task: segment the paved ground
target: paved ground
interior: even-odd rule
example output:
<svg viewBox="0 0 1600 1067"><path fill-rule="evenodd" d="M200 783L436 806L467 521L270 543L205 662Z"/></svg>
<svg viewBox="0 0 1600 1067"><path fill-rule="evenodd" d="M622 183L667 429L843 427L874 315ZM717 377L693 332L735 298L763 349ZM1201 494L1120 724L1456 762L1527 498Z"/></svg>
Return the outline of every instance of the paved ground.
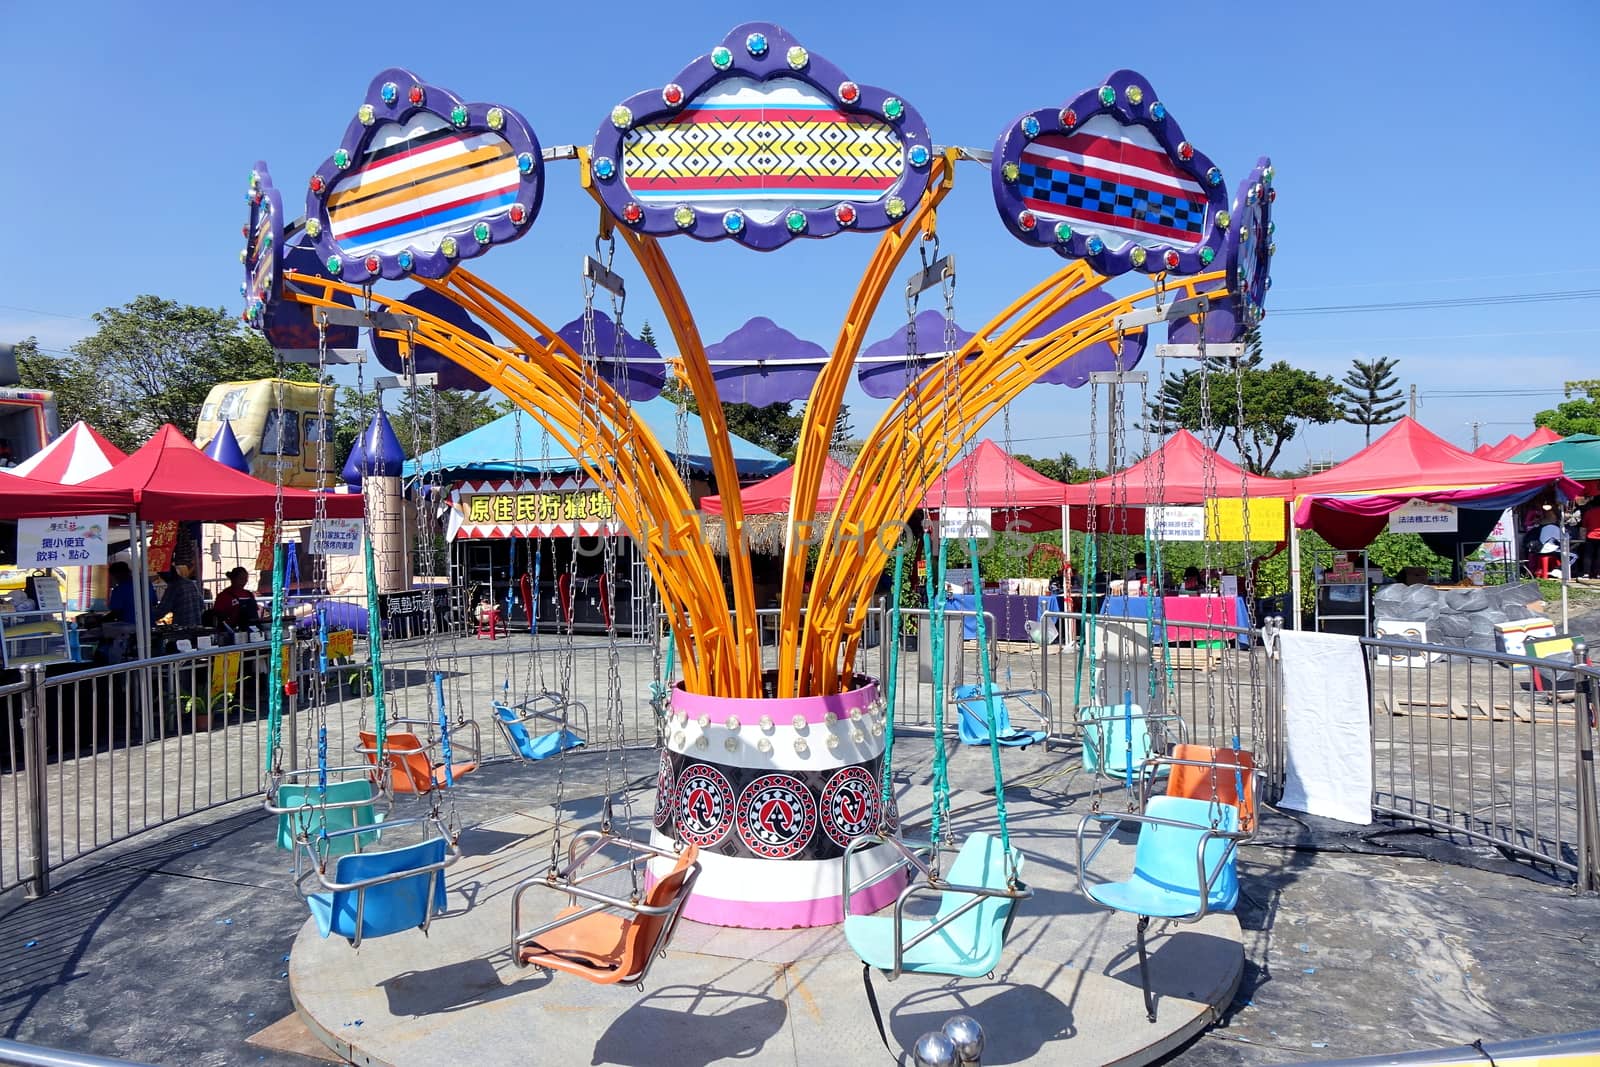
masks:
<svg viewBox="0 0 1600 1067"><path fill-rule="evenodd" d="M1600 989L1600 898L1579 896L1494 855L1447 853L1492 870L1414 857L1428 845L1413 835L1353 837L1306 819L1268 813L1259 842L1242 852L1244 981L1225 1022L1171 1057L1182 1064L1260 1064L1378 1053L1573 1030L1591 1025ZM286 856L270 847L272 825L250 801L100 851L59 873L56 892L43 901L26 902L15 891L0 898L0 1036L164 1064L314 1063L298 1054L247 1044L251 1036L291 1014L285 957L304 921L304 908L289 886ZM549 781L518 766L495 765L469 781L459 800L463 819L471 824L538 801ZM1086 809L1088 783L1070 773L1070 752L1056 765L1015 782L1007 795L1044 809ZM567 782L579 816L593 817L599 775L588 769ZM633 769L638 778L654 766L641 754ZM860 1062L872 1062L883 1053L862 1049ZM587 1048L571 1057L575 1063L591 1059Z"/></svg>

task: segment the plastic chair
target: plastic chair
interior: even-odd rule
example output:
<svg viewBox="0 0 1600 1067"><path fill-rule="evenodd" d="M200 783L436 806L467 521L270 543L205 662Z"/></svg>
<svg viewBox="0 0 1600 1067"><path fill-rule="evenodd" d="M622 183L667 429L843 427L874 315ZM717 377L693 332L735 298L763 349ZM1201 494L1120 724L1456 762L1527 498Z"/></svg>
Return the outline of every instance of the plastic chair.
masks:
<svg viewBox="0 0 1600 1067"><path fill-rule="evenodd" d="M507 626L503 612L498 606L488 606L478 613L475 638L480 639L486 636L491 640L497 639L497 635L509 637Z"/></svg>
<svg viewBox="0 0 1600 1067"><path fill-rule="evenodd" d="M384 936L417 927L426 932L434 914L445 910L445 883L443 871L448 864L446 838L434 837L417 844L387 850L342 855L336 864L333 882L327 892L311 894L306 899L323 938L337 934L358 947L364 938Z"/></svg>
<svg viewBox="0 0 1600 1067"><path fill-rule="evenodd" d="M1010 882L1014 871L1019 877L1025 857L1014 848L1008 857L1002 853L999 839L981 831L967 837L944 879L914 879L897 898L892 916L849 914L850 895L867 887L849 882L849 858L861 846L886 843L884 838L860 837L846 852L844 932L848 943L866 966L886 972L891 979L906 971L969 978L985 975L997 967L1014 917L1016 901L1031 896L1031 888ZM908 919L903 915L908 901L919 896L936 896L940 902L934 919Z"/></svg>
<svg viewBox="0 0 1600 1067"><path fill-rule="evenodd" d="M434 754L434 745L425 744L416 734L401 730L390 730L385 738L384 758L389 767L389 787L391 792L422 795L446 786L449 780L477 770L480 750L477 723L469 722L455 724L456 729L467 727L473 735L473 742L464 745L457 736L453 741L452 763L448 769ZM359 732L358 750L372 765L377 766L376 733L364 730ZM394 720L395 724L407 723L418 724L411 720ZM467 755L467 759L456 759L460 755Z"/></svg>
<svg viewBox="0 0 1600 1067"><path fill-rule="evenodd" d="M569 863L562 879L539 877L523 882L514 891L512 955L518 966L532 966L571 973L597 984L642 984L654 957L664 952L699 873L698 847L687 844L680 853L590 830L574 839L569 851ZM608 845L620 846L638 854L673 859L671 871L648 889L638 903L602 893L583 884L587 879L615 872L628 864L609 863L585 876L577 873L584 863ZM525 933L520 928L520 903L524 891L541 885L589 902L560 910L553 920ZM572 859L581 843L584 847L582 855Z"/></svg>
<svg viewBox="0 0 1600 1067"><path fill-rule="evenodd" d="M1255 761L1252 752L1227 747L1217 748L1195 744L1177 744L1169 755L1153 757L1149 762L1163 764L1171 768L1166 791L1168 796L1218 802L1235 808L1238 813L1238 829L1248 837L1254 835L1257 826L1258 796Z"/></svg>
<svg viewBox="0 0 1600 1067"><path fill-rule="evenodd" d="M1021 697L1038 694L1048 703L1049 695L1038 690L1010 690L1002 691L989 687L986 702L977 685L963 685L955 688L952 695L958 710L958 733L963 742L970 745L988 745L990 741L987 704L993 707L995 722L995 738L1001 746L1025 748L1034 743L1045 742L1047 747L1049 716L1031 708L1047 728L1040 730L1027 730L1016 727L1012 724L1004 699L1009 696Z"/></svg>
<svg viewBox="0 0 1600 1067"><path fill-rule="evenodd" d="M493 705L495 722L510 750L524 762L536 762L570 749L584 745L586 740L564 723L560 715L549 709L538 707L525 707L520 710L497 701ZM540 720L556 722L558 729L537 736L530 734L528 725ZM559 708L576 707L582 709L586 719L587 711L577 702L560 702ZM556 694L544 694L552 698Z"/></svg>
<svg viewBox="0 0 1600 1067"><path fill-rule="evenodd" d="M1231 911L1238 901L1237 865L1238 811L1229 805L1173 796L1151 796L1144 813L1095 813L1082 818L1077 834L1079 892L1099 906L1138 916L1137 933L1140 978L1148 1020L1157 1021L1153 995L1149 982L1146 932L1151 917L1186 923L1194 922L1213 911ZM1121 823L1139 823L1133 871L1126 881L1088 884L1089 867ZM1090 823L1100 823L1103 832L1087 859L1084 855L1084 836Z"/></svg>
<svg viewBox="0 0 1600 1067"><path fill-rule="evenodd" d="M281 849L292 851L301 839L326 838L321 847L323 856L338 856L361 851L363 845L380 840L381 830L377 828L387 813L376 809L377 790L368 778L328 783L325 794L320 795L316 785L307 783L284 783L279 785L267 809L279 815L277 843ZM342 833L363 828L372 828L368 834Z"/></svg>

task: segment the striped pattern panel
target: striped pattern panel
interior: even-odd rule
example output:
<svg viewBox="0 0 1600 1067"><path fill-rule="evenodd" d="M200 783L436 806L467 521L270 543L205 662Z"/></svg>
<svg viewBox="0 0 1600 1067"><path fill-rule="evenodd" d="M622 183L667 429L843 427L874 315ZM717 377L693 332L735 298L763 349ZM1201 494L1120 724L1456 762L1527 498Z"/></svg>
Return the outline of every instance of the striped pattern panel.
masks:
<svg viewBox="0 0 1600 1067"><path fill-rule="evenodd" d="M742 203L872 201L886 194L901 178L904 166L903 147L894 130L886 124L842 113L823 100L764 106L694 103L668 121L638 127L627 134L624 150L624 176L628 189L639 201L681 203L736 201Z"/></svg>
<svg viewBox="0 0 1600 1067"><path fill-rule="evenodd" d="M418 252L433 252L447 233L467 230L477 221L504 213L514 201L521 181L512 147L497 134L457 131L433 115L420 114L407 126L388 124L377 131L366 153L331 190L326 203L331 233L345 255L360 256L372 252L390 255L408 247Z"/></svg>
<svg viewBox="0 0 1600 1067"><path fill-rule="evenodd" d="M1180 171L1159 146L1131 142L1124 127L1097 130L1086 128L1068 135L1047 134L1028 144L1021 154L1018 188L1027 207L1043 215L1064 219L1083 231L1147 241L1152 237L1181 246L1192 245L1204 238L1208 209L1207 198L1199 183Z"/></svg>
<svg viewBox="0 0 1600 1067"><path fill-rule="evenodd" d="M249 286L249 297L265 300L272 288L275 258L268 246L268 240L273 230L271 210L264 198L258 210L258 220L252 240L251 259L253 266Z"/></svg>

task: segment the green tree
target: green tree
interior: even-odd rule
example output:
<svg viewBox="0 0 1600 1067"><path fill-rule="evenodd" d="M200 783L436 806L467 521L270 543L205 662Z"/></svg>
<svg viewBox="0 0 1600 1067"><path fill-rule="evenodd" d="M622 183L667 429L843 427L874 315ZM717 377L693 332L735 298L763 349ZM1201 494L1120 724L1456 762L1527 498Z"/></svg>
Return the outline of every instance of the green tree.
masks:
<svg viewBox="0 0 1600 1067"><path fill-rule="evenodd" d="M639 340L653 348L659 349L656 337L652 328L647 320L642 323L641 328L637 336Z"/></svg>
<svg viewBox="0 0 1600 1067"><path fill-rule="evenodd" d="M1577 433L1600 434L1600 399L1595 398L1600 391L1600 380L1582 380L1564 382L1565 393L1570 397L1577 392L1582 392L1585 396L1566 400L1553 409L1548 409L1537 412L1534 417L1535 426L1548 428L1566 437Z"/></svg>
<svg viewBox="0 0 1600 1067"><path fill-rule="evenodd" d="M1397 421L1405 406L1395 370L1399 361L1389 356L1368 360L1352 359L1352 368L1342 379L1337 400L1343 421L1364 426L1366 443L1370 445L1372 427Z"/></svg>
<svg viewBox="0 0 1600 1067"><path fill-rule="evenodd" d="M1163 435L1178 426L1201 434L1209 448L1218 448L1225 440L1232 443L1246 468L1257 474L1269 474L1285 444L1295 436L1302 424L1328 424L1342 417L1337 401L1339 385L1330 377L1298 369L1281 360L1265 365L1259 334L1253 330L1245 337L1246 354L1236 367L1230 359L1208 358L1201 369L1188 369L1166 380L1145 413L1147 426Z"/></svg>
<svg viewBox="0 0 1600 1067"><path fill-rule="evenodd" d="M48 356L34 346L21 362L27 385L55 390L63 422L83 418L119 447L132 451L165 422L192 436L206 395L217 382L266 378L276 373L276 357L263 338L244 329L236 317L224 309L187 305L143 294L123 306L107 308L95 315L96 331L73 346L69 357ZM314 369L300 365L285 367L285 376L297 380L314 380Z"/></svg>

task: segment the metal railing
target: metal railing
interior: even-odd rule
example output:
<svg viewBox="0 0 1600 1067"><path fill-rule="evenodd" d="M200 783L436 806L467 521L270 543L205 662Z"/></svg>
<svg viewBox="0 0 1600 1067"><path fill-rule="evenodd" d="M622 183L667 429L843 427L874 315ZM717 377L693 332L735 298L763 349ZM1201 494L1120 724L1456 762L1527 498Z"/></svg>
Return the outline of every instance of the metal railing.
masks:
<svg viewBox="0 0 1600 1067"><path fill-rule="evenodd" d="M1490 845L1506 854L1535 860L1571 874L1581 889L1600 889L1600 834L1593 757L1594 718L1600 671L1583 664L1585 650L1579 641L1573 662L1420 644L1385 638L1362 639L1368 657L1373 731L1373 810L1392 818L1432 828L1445 837Z"/></svg>

